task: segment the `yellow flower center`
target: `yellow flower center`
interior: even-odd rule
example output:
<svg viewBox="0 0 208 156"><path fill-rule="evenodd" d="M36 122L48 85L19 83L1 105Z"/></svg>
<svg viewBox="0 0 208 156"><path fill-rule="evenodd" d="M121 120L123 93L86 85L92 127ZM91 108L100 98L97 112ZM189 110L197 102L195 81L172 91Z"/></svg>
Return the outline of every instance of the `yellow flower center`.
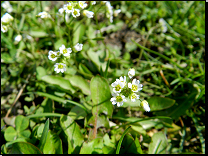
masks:
<svg viewBox="0 0 208 156"><path fill-rule="evenodd" d="M67 50L65 48L63 51L63 54L66 54L67 52Z"/></svg>
<svg viewBox="0 0 208 156"><path fill-rule="evenodd" d="M68 5L67 8L68 10L72 10L72 6L70 5Z"/></svg>
<svg viewBox="0 0 208 156"><path fill-rule="evenodd" d="M138 87L137 85L132 85L132 90L135 91L139 88Z"/></svg>
<svg viewBox="0 0 208 156"><path fill-rule="evenodd" d="M62 63L61 65L60 63L58 66L59 69L62 69L63 67Z"/></svg>
<svg viewBox="0 0 208 156"><path fill-rule="evenodd" d="M123 100L121 96L117 96L116 99L117 102L122 102Z"/></svg>
<svg viewBox="0 0 208 156"><path fill-rule="evenodd" d="M116 91L119 91L121 88L122 87L118 84L115 88Z"/></svg>
<svg viewBox="0 0 208 156"><path fill-rule="evenodd" d="M55 58L57 56L55 54L51 54L51 58Z"/></svg>
<svg viewBox="0 0 208 156"><path fill-rule="evenodd" d="M132 95L132 99L136 99L136 95L134 95L136 94Z"/></svg>
<svg viewBox="0 0 208 156"><path fill-rule="evenodd" d="M78 13L75 9L74 11L74 15L77 15Z"/></svg>

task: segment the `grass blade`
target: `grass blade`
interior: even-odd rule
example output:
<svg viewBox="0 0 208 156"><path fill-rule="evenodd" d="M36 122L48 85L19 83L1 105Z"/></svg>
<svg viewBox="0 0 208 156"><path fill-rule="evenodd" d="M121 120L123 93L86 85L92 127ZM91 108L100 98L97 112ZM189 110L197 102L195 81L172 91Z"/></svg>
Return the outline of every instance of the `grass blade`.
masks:
<svg viewBox="0 0 208 156"><path fill-rule="evenodd" d="M124 137L131 127L130 125L124 132L121 137L118 144L116 151L116 154L120 154L119 153L121 147L121 143L122 143Z"/></svg>

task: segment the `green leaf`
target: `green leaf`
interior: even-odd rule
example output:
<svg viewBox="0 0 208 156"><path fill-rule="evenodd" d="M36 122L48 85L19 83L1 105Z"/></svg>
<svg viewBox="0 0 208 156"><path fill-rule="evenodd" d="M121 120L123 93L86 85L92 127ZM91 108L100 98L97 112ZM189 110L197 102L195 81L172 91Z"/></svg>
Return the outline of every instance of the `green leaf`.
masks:
<svg viewBox="0 0 208 156"><path fill-rule="evenodd" d="M12 146L10 150L9 149L8 154L42 154L40 150L35 146L29 143L23 142L17 142L13 144L12 145Z"/></svg>
<svg viewBox="0 0 208 156"><path fill-rule="evenodd" d="M46 75L47 75L45 68L44 68L40 66L39 65L36 69L36 76L38 80L41 80L42 77Z"/></svg>
<svg viewBox="0 0 208 156"><path fill-rule="evenodd" d="M90 75L93 76L92 72L83 64L81 63L79 63L79 70L82 72Z"/></svg>
<svg viewBox="0 0 208 156"><path fill-rule="evenodd" d="M98 117L92 116L91 117L88 121L88 124L95 126L95 119L96 121L96 125L97 123L96 128L99 129L97 128L102 127L109 128L109 121L105 115L100 115L102 116L96 116Z"/></svg>
<svg viewBox="0 0 208 156"><path fill-rule="evenodd" d="M89 142L88 143L84 142L82 147L80 151L80 154L103 154L102 147L103 149L103 138L97 138Z"/></svg>
<svg viewBox="0 0 208 156"><path fill-rule="evenodd" d="M157 97L151 97L151 98L147 100L150 106L151 111L156 111L166 109L174 105L175 101L175 100L169 98Z"/></svg>
<svg viewBox="0 0 208 156"><path fill-rule="evenodd" d="M34 30L30 31L30 35L33 37L39 37L39 38L43 37L47 37L48 35L46 32L41 29L39 30Z"/></svg>
<svg viewBox="0 0 208 156"><path fill-rule="evenodd" d="M82 41L83 36L85 33L85 25L81 24L83 23L77 22L73 27L73 44L81 43Z"/></svg>
<svg viewBox="0 0 208 156"><path fill-rule="evenodd" d="M18 115L15 120L15 124L17 132L20 132L26 129L29 125L29 119L25 117L22 115Z"/></svg>
<svg viewBox="0 0 208 156"><path fill-rule="evenodd" d="M120 154L139 154L137 150L137 147L133 138L131 135L127 134L127 136L126 134L121 145Z"/></svg>
<svg viewBox="0 0 208 156"><path fill-rule="evenodd" d="M164 132L157 132L159 133L154 133L154 135L153 135L151 140L152 140L149 146L148 153L149 154L166 154L166 151L165 150L168 144L168 142L166 136L162 133Z"/></svg>
<svg viewBox="0 0 208 156"><path fill-rule="evenodd" d="M74 106L68 114L68 116L69 116L73 119L75 120L80 119L85 119L83 118L87 116L87 115L86 111L82 109L79 108L81 107L75 106Z"/></svg>
<svg viewBox="0 0 208 156"><path fill-rule="evenodd" d="M36 94L39 94L37 95L47 97L58 102L60 102L65 104L66 102L66 100L64 99L50 94L41 92L36 92Z"/></svg>
<svg viewBox="0 0 208 156"><path fill-rule="evenodd" d="M113 106L111 102L110 101L111 95L109 86L105 78L101 77L97 75L98 76L93 77L90 84L91 95L93 103L93 107L92 112L94 115L96 112L98 116L101 113L103 113L109 116L112 116L113 110Z"/></svg>
<svg viewBox="0 0 208 156"><path fill-rule="evenodd" d="M116 149L116 141L115 136L111 136L111 140L108 134L106 133L103 138L104 144L103 150L103 154L111 154L115 153Z"/></svg>
<svg viewBox="0 0 208 156"><path fill-rule="evenodd" d="M42 152L46 142L49 129L49 118L48 118L45 124L42 135L40 141L40 142L38 146L39 148L40 146L40 149Z"/></svg>
<svg viewBox="0 0 208 156"><path fill-rule="evenodd" d="M72 153L76 153L78 154L82 144L84 140L84 137L80 131L79 125L70 117L65 115L62 115L60 119L60 124L63 130L67 137L69 147L68 145L68 154Z"/></svg>
<svg viewBox="0 0 208 156"><path fill-rule="evenodd" d="M67 76L64 78L68 78L70 82L73 86L77 87L82 90L82 92L86 95L90 95L91 94L90 91L90 86L88 82L83 78L81 76L75 75L73 76Z"/></svg>
<svg viewBox="0 0 208 156"><path fill-rule="evenodd" d="M169 108L164 111L155 112L156 115L168 116L172 118L173 119L177 119L182 115L186 113L186 110L190 108L190 107L194 102L195 98L197 94L197 90L196 89L192 87L192 89L190 89L191 94L187 95L179 98L181 99L177 100L177 104L176 104Z"/></svg>
<svg viewBox="0 0 208 156"><path fill-rule="evenodd" d="M5 140L8 141L12 141L17 137L17 133L15 129L13 127L9 126L5 131L4 136Z"/></svg>
<svg viewBox="0 0 208 156"><path fill-rule="evenodd" d="M31 134L30 130L26 130L22 131L18 133L18 137L25 138L29 138Z"/></svg>
<svg viewBox="0 0 208 156"><path fill-rule="evenodd" d="M62 143L62 142L58 135L54 133L50 130L49 130L46 142L43 149L43 153L46 154L63 154Z"/></svg>
<svg viewBox="0 0 208 156"><path fill-rule="evenodd" d="M137 152L140 154L143 154L143 151L142 151L140 143L137 137L135 139L135 144L137 148Z"/></svg>
<svg viewBox="0 0 208 156"><path fill-rule="evenodd" d="M73 94L75 91L75 90L72 86L69 81L59 76L45 75L47 76L44 76L40 79L50 84L57 85L62 88L66 90L71 91Z"/></svg>
<svg viewBox="0 0 208 156"><path fill-rule="evenodd" d="M124 132L121 137L117 146L116 153L116 154L120 154L119 153L123 139L124 137L131 127L130 125Z"/></svg>
<svg viewBox="0 0 208 156"><path fill-rule="evenodd" d="M4 63L14 63L14 61L12 57L7 53L1 53L1 62Z"/></svg>

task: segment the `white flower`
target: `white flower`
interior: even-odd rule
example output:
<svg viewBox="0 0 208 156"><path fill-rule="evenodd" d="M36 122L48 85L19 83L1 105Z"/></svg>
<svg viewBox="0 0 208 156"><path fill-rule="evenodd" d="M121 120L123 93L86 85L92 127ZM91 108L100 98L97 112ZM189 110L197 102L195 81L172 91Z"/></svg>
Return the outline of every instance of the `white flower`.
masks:
<svg viewBox="0 0 208 156"><path fill-rule="evenodd" d="M81 44L77 43L74 47L77 51L81 51L83 46L83 44Z"/></svg>
<svg viewBox="0 0 208 156"><path fill-rule="evenodd" d="M22 40L22 36L20 34L16 36L14 40L17 42L20 42Z"/></svg>
<svg viewBox="0 0 208 156"><path fill-rule="evenodd" d="M53 61L56 61L57 59L57 53L52 51L53 50L50 50L48 56L49 59Z"/></svg>
<svg viewBox="0 0 208 156"><path fill-rule="evenodd" d="M137 98L138 99L139 99L139 95L138 95L134 93L130 96L132 102L135 102Z"/></svg>
<svg viewBox="0 0 208 156"><path fill-rule="evenodd" d="M5 10L6 8L6 11L10 13L11 11L12 13L13 9L9 2L10 1L4 1L1 5Z"/></svg>
<svg viewBox="0 0 208 156"><path fill-rule="evenodd" d="M58 73L60 72L64 73L62 72L66 71L65 65L66 66L64 63L57 63L53 66L55 67L54 70L55 71Z"/></svg>
<svg viewBox="0 0 208 156"><path fill-rule="evenodd" d="M115 79L118 80L124 84L125 87L126 83L126 76L122 77L122 75L119 79Z"/></svg>
<svg viewBox="0 0 208 156"><path fill-rule="evenodd" d="M130 69L129 70L128 75L130 79L135 75L135 70L136 69L132 68Z"/></svg>
<svg viewBox="0 0 208 156"><path fill-rule="evenodd" d="M42 13L41 11L38 15L38 17L46 19L47 18L51 18L50 14L44 11Z"/></svg>
<svg viewBox="0 0 208 156"><path fill-rule="evenodd" d="M65 11L65 12L69 14L70 13L72 13L73 9L72 5L69 1L69 3L64 5L63 8Z"/></svg>
<svg viewBox="0 0 208 156"><path fill-rule="evenodd" d="M150 110L150 108L147 101L145 100L144 99L141 103L141 105L145 111L149 112Z"/></svg>
<svg viewBox="0 0 208 156"><path fill-rule="evenodd" d="M63 14L64 10L65 9L61 8L58 10L60 14Z"/></svg>
<svg viewBox="0 0 208 156"><path fill-rule="evenodd" d="M125 83L125 82L118 79L115 79L117 80L110 85L113 87L114 87L113 90L114 93L120 93L122 89L123 87L124 89ZM121 76L121 78L122 78L122 77Z"/></svg>
<svg viewBox="0 0 208 156"><path fill-rule="evenodd" d="M4 33L8 31L8 26L4 25L1 24L1 31Z"/></svg>
<svg viewBox="0 0 208 156"><path fill-rule="evenodd" d="M73 9L72 14L74 18L75 16L75 18L79 16L80 16L80 10L78 9Z"/></svg>
<svg viewBox="0 0 208 156"><path fill-rule="evenodd" d="M133 79L132 84L130 83L128 83L128 87L132 89L131 90L134 92L137 92L141 90L142 90L142 86L144 85L140 84L139 85L140 81L139 80Z"/></svg>
<svg viewBox="0 0 208 156"><path fill-rule="evenodd" d="M114 15L116 18L121 11L121 9L116 10L114 11Z"/></svg>
<svg viewBox="0 0 208 156"><path fill-rule="evenodd" d="M109 18L111 23L113 22L113 8L108 0L106 3L107 10L106 17Z"/></svg>
<svg viewBox="0 0 208 156"><path fill-rule="evenodd" d="M83 13L83 15L88 17L89 18L93 18L94 12L86 10L84 10Z"/></svg>
<svg viewBox="0 0 208 156"><path fill-rule="evenodd" d="M94 5L96 4L96 1L91 1L91 4Z"/></svg>
<svg viewBox="0 0 208 156"><path fill-rule="evenodd" d="M116 103L118 107L122 106L124 101L125 102L128 100L126 100L124 95L120 95L116 93L117 94L112 94L113 96L110 100L114 106Z"/></svg>
<svg viewBox="0 0 208 156"><path fill-rule="evenodd" d="M14 18L10 15L11 14L6 13L1 17L1 20L2 24L8 24L12 21L13 21Z"/></svg>
<svg viewBox="0 0 208 156"><path fill-rule="evenodd" d="M162 32L164 33L167 32L167 28L165 20L162 18L161 19L160 17L159 22L162 28Z"/></svg>
<svg viewBox="0 0 208 156"><path fill-rule="evenodd" d="M86 1L80 1L78 2L80 7L83 9L87 7L87 3L84 2Z"/></svg>
<svg viewBox="0 0 208 156"><path fill-rule="evenodd" d="M65 45L62 45L59 49L61 54L63 54L65 56L70 56L71 51L72 52L71 48L65 48Z"/></svg>
<svg viewBox="0 0 208 156"><path fill-rule="evenodd" d="M33 41L33 40L32 36L28 35L26 35L26 38L31 41Z"/></svg>

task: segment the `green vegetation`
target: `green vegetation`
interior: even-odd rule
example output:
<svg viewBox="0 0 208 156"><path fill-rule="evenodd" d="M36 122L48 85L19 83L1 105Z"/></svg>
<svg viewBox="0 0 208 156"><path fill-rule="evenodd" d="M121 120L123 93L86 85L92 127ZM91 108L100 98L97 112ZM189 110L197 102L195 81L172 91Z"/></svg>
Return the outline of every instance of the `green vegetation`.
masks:
<svg viewBox="0 0 208 156"><path fill-rule="evenodd" d="M94 12L92 19L92 12L85 12L80 7L80 17L76 11L68 16L67 12L60 13L62 6L70 2L64 1L10 1L10 6L1 5L1 121L1 154L126 154L205 154L205 1L110 1L113 11L121 9L120 13L112 18L111 10L106 7L110 3L96 2L87 2L86 10ZM132 68L136 69L134 77L143 85L142 90L138 92L139 98L133 103L128 97L121 107L112 104L113 83L122 76L126 76L129 83L128 71ZM145 99L151 108L149 112L139 104ZM77 43L83 44L83 47L76 47ZM9 13L12 17L6 17L4 13ZM74 7L78 7L78 3L73 2ZM58 49L64 44L66 49ZM45 10L48 14L40 15ZM58 56L57 50L62 54ZM130 91L129 97L134 92ZM63 63L56 66L55 63ZM123 98L119 96L121 103Z"/></svg>

